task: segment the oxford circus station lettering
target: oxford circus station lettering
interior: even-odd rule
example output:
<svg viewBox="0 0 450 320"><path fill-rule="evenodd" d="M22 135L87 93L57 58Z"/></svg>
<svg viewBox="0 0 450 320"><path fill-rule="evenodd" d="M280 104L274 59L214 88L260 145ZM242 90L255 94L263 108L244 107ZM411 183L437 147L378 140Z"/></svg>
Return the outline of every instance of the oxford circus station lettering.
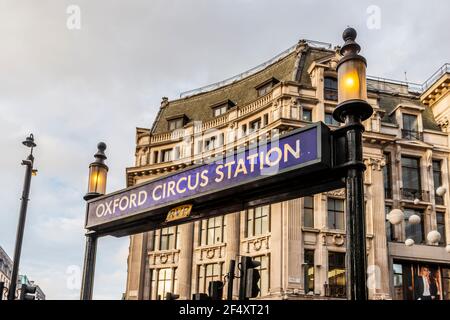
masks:
<svg viewBox="0 0 450 320"><path fill-rule="evenodd" d="M131 210L139 210L141 206L151 203L155 205L165 203L189 193L194 193L201 192L213 184L217 186L226 185L229 181L238 180L247 175L258 174L265 174L265 169L270 169L271 172L276 173L277 168L282 162L286 163L294 159L299 159L301 154L300 145L300 140L296 139L294 143L290 144L286 143L281 146L276 145L264 150L264 148L256 149L252 152L248 153L242 153L235 156L217 161L212 165L205 167L201 170L193 171L185 175L176 175L167 179L162 179L160 184L156 180L154 187L150 190L141 190L138 188L133 192L127 194L98 204L95 211L96 217L101 218L110 215L117 216L124 212Z"/></svg>

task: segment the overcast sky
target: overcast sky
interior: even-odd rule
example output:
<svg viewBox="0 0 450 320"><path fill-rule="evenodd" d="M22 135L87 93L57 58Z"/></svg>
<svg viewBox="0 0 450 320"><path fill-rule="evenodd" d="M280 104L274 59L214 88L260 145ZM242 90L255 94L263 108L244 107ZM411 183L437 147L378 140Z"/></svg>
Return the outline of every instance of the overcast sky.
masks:
<svg viewBox="0 0 450 320"><path fill-rule="evenodd" d="M38 283L50 299L79 299L79 290L70 277L82 268L84 245L84 216L85 204L82 198L86 191L88 165L92 161L98 141L106 141L109 168L108 192L125 187L125 168L133 165L135 141L135 127L151 127L162 97L177 98L181 92L222 80L258 65L293 45L300 39L311 39L338 44L342 44L341 35L347 24L358 29L358 40L368 61L368 74L404 80L421 83L446 62L450 62L450 43L448 33L449 1L334 1L190 0L140 0L70 0L0 0L0 244L12 258L19 210L24 168L19 164L29 151L20 143L30 132L34 133L38 146L35 151L38 176L33 178L20 270ZM94 299L120 299L125 289L129 238L104 238L99 241ZM70 5L77 5L81 12L80 29L67 28L75 26Z"/></svg>

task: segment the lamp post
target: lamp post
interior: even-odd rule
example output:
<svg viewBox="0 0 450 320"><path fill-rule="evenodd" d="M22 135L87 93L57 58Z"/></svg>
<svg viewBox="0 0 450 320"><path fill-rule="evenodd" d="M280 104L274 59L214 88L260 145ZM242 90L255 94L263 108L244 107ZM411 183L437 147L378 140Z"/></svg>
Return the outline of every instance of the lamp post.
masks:
<svg viewBox="0 0 450 320"><path fill-rule="evenodd" d="M97 145L98 150L94 156L96 160L90 164L89 169L88 191L84 198L87 201L94 199L106 193L106 184L108 168L104 161L107 158L104 152L106 149L106 144L102 142ZM97 234L94 232L90 232L85 235L86 241L84 264L82 280L81 294L80 296L81 300L90 300L92 299L95 268L95 262L97 243Z"/></svg>
<svg viewBox="0 0 450 320"><path fill-rule="evenodd" d="M373 110L367 101L366 72L366 61L364 57L359 55L360 47L355 41L357 34L356 30L349 27L343 33L344 44L340 51L342 58L337 66L338 80L338 105L333 114L334 119L346 125L342 128L346 135L346 221L347 247L346 262L347 270L346 275L347 295L350 300L368 300L368 294L366 282L367 259L366 251L365 212L363 174L366 168L363 161L363 153L362 136L364 129L362 122L372 116Z"/></svg>
<svg viewBox="0 0 450 320"><path fill-rule="evenodd" d="M37 170L33 168L34 162L33 149L36 145L33 134L30 134L23 143L26 147L30 148L30 153L26 160L22 160L22 165L26 165L26 169L24 183L21 200L21 205L18 225L17 230L16 239L13 262L12 274L11 276L10 287L8 291L8 300L14 300L15 298L16 289L20 260L22 245L24 231L26 218L27 209L29 198L31 179L31 177L37 173Z"/></svg>

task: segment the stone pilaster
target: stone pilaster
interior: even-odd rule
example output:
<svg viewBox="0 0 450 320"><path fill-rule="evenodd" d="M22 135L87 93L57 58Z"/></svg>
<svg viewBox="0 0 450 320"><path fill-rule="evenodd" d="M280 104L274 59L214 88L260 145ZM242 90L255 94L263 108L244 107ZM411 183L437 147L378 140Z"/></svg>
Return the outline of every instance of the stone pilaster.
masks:
<svg viewBox="0 0 450 320"><path fill-rule="evenodd" d="M226 236L226 243L225 268L224 273L226 274L229 270L229 263L232 259L236 260L236 264L235 275L238 275L237 264L239 261L236 256L240 254L240 212L235 212L237 213L232 213L225 216L225 222L226 228L225 232ZM235 279L233 285L233 296L238 299L239 291L239 279ZM226 297L229 283L227 284L224 289L223 293L224 297Z"/></svg>
<svg viewBox="0 0 450 320"><path fill-rule="evenodd" d="M283 271L283 221L282 202L271 205L271 230L270 249L271 253L270 258L270 293L278 294L282 291L283 285L282 281Z"/></svg>
<svg viewBox="0 0 450 320"><path fill-rule="evenodd" d="M177 271L178 283L178 294L180 295L180 299L191 299L192 268L193 251L194 229L194 223L190 223L179 225L180 231L180 249L178 267Z"/></svg>

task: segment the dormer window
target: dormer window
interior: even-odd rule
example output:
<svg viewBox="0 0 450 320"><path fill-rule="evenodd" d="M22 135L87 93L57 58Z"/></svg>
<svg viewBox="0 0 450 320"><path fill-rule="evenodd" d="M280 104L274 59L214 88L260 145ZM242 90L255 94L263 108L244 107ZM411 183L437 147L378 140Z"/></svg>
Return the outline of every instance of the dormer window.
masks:
<svg viewBox="0 0 450 320"><path fill-rule="evenodd" d="M180 115L178 115L167 118L168 124L168 130L171 131L177 129L183 128L186 123L187 118L186 115L182 114Z"/></svg>
<svg viewBox="0 0 450 320"><path fill-rule="evenodd" d="M260 97L266 94L270 91L272 90L273 86L280 82L277 80L278 79L271 77L273 78L271 78L256 86L255 89L256 89L258 93L258 97Z"/></svg>
<svg viewBox="0 0 450 320"><path fill-rule="evenodd" d="M213 116L216 117L220 116L224 114L231 108L236 105L235 104L235 103L230 100L226 100L211 106L211 107L213 111Z"/></svg>
<svg viewBox="0 0 450 320"><path fill-rule="evenodd" d="M338 101L338 86L337 79L333 77L325 77L324 80L324 96L325 100L336 101Z"/></svg>
<svg viewBox="0 0 450 320"><path fill-rule="evenodd" d="M413 139L420 140L420 137L418 125L418 118L416 115L408 114L404 114L402 115L403 121L402 138L407 139Z"/></svg>

